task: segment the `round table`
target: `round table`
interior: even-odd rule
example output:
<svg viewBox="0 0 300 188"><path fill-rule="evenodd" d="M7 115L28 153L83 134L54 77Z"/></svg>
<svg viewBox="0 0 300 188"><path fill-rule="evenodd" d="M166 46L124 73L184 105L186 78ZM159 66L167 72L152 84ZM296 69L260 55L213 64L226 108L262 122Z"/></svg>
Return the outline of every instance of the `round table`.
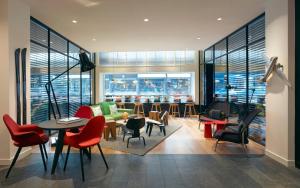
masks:
<svg viewBox="0 0 300 188"><path fill-rule="evenodd" d="M59 157L63 149L64 141L64 136L67 129L71 129L80 127L85 126L88 121L88 119L81 119L80 121L65 123L57 123L57 120L53 119L55 120L51 120L43 122L38 124L38 128L39 127L45 130L57 130L58 132L58 139L56 143L56 147L53 161L52 165L51 174L54 174L55 172L55 171Z"/></svg>

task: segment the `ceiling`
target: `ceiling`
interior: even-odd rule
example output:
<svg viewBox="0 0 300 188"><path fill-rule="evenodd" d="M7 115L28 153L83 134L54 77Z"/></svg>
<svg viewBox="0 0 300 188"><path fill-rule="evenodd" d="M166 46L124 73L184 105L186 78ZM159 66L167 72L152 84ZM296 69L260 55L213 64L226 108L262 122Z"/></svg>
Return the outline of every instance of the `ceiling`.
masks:
<svg viewBox="0 0 300 188"><path fill-rule="evenodd" d="M264 12L264 8L265 0L24 0L31 6L31 15L43 22L72 41L91 51L123 51L166 50L199 50L204 49L221 39L235 30L260 14ZM218 17L222 17L223 21L217 21ZM144 22L144 18L148 18L150 22ZM76 24L72 23L72 20L78 20Z"/></svg>

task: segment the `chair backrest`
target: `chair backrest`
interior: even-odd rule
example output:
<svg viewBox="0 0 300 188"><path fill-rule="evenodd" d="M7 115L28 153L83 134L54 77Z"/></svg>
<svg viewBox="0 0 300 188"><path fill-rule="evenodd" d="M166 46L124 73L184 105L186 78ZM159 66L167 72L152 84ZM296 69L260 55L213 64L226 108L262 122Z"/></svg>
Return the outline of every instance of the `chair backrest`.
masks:
<svg viewBox="0 0 300 188"><path fill-rule="evenodd" d="M74 117L83 118L89 119L93 118L93 112L91 107L89 106L80 106L78 110L76 112L74 116Z"/></svg>
<svg viewBox="0 0 300 188"><path fill-rule="evenodd" d="M145 118L131 118L133 119L128 119L128 121L126 125L127 128L133 130L138 130L144 127L145 125Z"/></svg>
<svg viewBox="0 0 300 188"><path fill-rule="evenodd" d="M19 126L8 114L4 114L6 115L3 115L3 120L10 133L12 139L14 140L15 138L15 134L19 132Z"/></svg>
<svg viewBox="0 0 300 188"><path fill-rule="evenodd" d="M165 125L168 125L168 113L169 115L168 111L165 111L162 116L161 118L161 122Z"/></svg>
<svg viewBox="0 0 300 188"><path fill-rule="evenodd" d="M247 114L240 123L239 126L239 132L242 132L247 130L249 125L251 124L251 123L261 111L260 109L254 109L254 110L247 113Z"/></svg>
<svg viewBox="0 0 300 188"><path fill-rule="evenodd" d="M208 105L208 107L206 109L206 114L207 114L212 110L219 110L223 112L226 117L227 115L227 118L230 114L230 104L227 102L216 101Z"/></svg>
<svg viewBox="0 0 300 188"><path fill-rule="evenodd" d="M105 120L104 116L96 116L89 120L87 124L83 128L80 132L79 141L80 142L87 140L90 140L96 138L101 138L104 128L105 124Z"/></svg>

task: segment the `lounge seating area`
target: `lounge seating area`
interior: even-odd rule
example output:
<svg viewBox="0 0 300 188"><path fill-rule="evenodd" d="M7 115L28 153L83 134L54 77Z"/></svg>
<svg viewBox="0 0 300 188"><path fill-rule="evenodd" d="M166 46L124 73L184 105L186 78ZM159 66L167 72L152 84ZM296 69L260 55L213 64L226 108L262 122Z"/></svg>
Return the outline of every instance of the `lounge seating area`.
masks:
<svg viewBox="0 0 300 188"><path fill-rule="evenodd" d="M142 0L78 0L74 1L32 0L1 0L0 5L0 43L1 57L0 82L1 86L0 109L0 187L64 187L101 187L108 188L119 187L138 188L149 187L161 188L178 187L300 187L300 129L297 125L300 119L297 115L299 108L299 78L299 13L300 3L295 0L253 0L249 1L233 0L148 1Z"/></svg>

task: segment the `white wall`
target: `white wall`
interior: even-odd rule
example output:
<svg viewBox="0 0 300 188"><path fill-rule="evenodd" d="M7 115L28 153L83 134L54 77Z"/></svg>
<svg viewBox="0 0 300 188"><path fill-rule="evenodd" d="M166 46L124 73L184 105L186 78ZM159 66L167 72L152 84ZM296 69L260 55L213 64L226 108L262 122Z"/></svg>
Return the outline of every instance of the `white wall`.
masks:
<svg viewBox="0 0 300 188"><path fill-rule="evenodd" d="M7 113L16 119L16 107L15 70L15 61L14 52L16 48L27 48L28 51L27 56L27 86L29 87L30 74L29 69L29 62L30 40L30 10L28 6L24 4L21 0L1 0L0 3L0 49L1 53L0 60L1 64L0 75L0 85L1 91L0 104L0 114L1 118L0 125L0 141L1 145L0 150L0 164L9 164L11 160L15 153L16 149L13 145L11 141L9 133L7 129L2 120L3 114ZM30 90L28 87L27 97L28 109L27 119L30 121L30 102L28 99L30 99ZM21 158L30 152L30 148L28 148L23 150L20 157Z"/></svg>
<svg viewBox="0 0 300 188"><path fill-rule="evenodd" d="M294 120L295 115L294 102L295 93L294 88L294 71L295 57L294 34L294 25L293 21L294 19L293 0L267 0L266 7L266 48L268 57L277 56L278 58L278 62L284 66L284 73L292 83L293 87L289 88L277 75L273 75L267 84L266 105L266 154L281 163L287 166L294 166L294 136L295 124Z"/></svg>

